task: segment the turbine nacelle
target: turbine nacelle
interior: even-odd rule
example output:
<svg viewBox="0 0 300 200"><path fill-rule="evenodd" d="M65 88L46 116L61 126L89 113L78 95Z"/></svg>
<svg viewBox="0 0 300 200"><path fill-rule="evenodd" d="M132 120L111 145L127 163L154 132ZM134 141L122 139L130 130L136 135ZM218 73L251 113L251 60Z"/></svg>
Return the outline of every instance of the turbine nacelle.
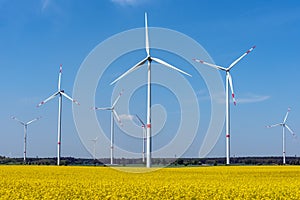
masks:
<svg viewBox="0 0 300 200"><path fill-rule="evenodd" d="M248 50L241 56L233 62L227 68L210 63L206 62L202 60L199 60L194 58L193 60L200 63L211 67L216 69L221 70L226 72L226 82L228 83L231 90L233 102L235 106L236 104L235 96L233 88L232 78L230 74L230 70L243 58L252 51L253 51L256 46L253 46Z"/></svg>
<svg viewBox="0 0 300 200"><path fill-rule="evenodd" d="M117 82L121 79L129 74L134 71L138 69L144 64L145 64L147 60L150 64L153 60L154 61L158 63L161 64L166 67L170 68L191 77L191 75L187 73L164 61L158 58L152 57L150 54L150 49L148 31L147 14L146 12L145 15L145 48L147 56L146 57L131 68L116 79L112 82L109 84L112 85Z"/></svg>
<svg viewBox="0 0 300 200"><path fill-rule="evenodd" d="M26 126L40 119L41 118L43 117L38 117L31 120L27 122L22 121L17 118L13 116L12 115L11 119L15 120L21 124L21 125Z"/></svg>
<svg viewBox="0 0 300 200"><path fill-rule="evenodd" d="M288 126L286 122L290 111L291 111L291 108L288 108L288 110L286 114L282 123L280 123L272 125L267 126L265 127L270 128L278 126L282 126L284 130L286 128L293 136L297 136L296 135L292 129Z"/></svg>
<svg viewBox="0 0 300 200"><path fill-rule="evenodd" d="M39 107L44 104L46 103L57 96L59 94L60 94L68 99L74 103L78 105L80 105L79 102L78 102L65 93L65 91L60 89L61 87L61 81L62 69L62 65L60 65L59 75L58 84L58 88L57 92L56 92L52 95L43 101L38 104L37 107Z"/></svg>

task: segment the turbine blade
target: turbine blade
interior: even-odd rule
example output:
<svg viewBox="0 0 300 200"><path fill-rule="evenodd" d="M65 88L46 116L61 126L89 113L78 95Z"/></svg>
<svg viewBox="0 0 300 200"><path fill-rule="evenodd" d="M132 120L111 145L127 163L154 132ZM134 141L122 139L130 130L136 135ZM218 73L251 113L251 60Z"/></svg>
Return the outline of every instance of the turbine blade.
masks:
<svg viewBox="0 0 300 200"><path fill-rule="evenodd" d="M60 68L58 82L58 91L60 91L61 86L61 82L62 68L62 64L60 64Z"/></svg>
<svg viewBox="0 0 300 200"><path fill-rule="evenodd" d="M22 121L13 116L11 118L15 120L21 124L24 125L26 124Z"/></svg>
<svg viewBox="0 0 300 200"><path fill-rule="evenodd" d="M146 45L145 43L147 55L148 57L150 55L149 42L148 27L147 17L147 13L145 11L145 39Z"/></svg>
<svg viewBox="0 0 300 200"><path fill-rule="evenodd" d="M56 92L56 93L52 95L43 101L38 104L37 107L39 107L52 99L56 97L59 93L60 92Z"/></svg>
<svg viewBox="0 0 300 200"><path fill-rule="evenodd" d="M226 68L213 64L203 61L204 60L192 59L195 61L200 63L214 68L219 70L223 70L226 71Z"/></svg>
<svg viewBox="0 0 300 200"><path fill-rule="evenodd" d="M28 125L40 119L42 117L38 117L26 123Z"/></svg>
<svg viewBox="0 0 300 200"><path fill-rule="evenodd" d="M172 69L184 74L191 77L191 75L173 66L160 59L151 57L152 60L156 61L156 62L161 64Z"/></svg>
<svg viewBox="0 0 300 200"><path fill-rule="evenodd" d="M235 105L236 105L236 101L233 87L232 78L229 72L227 72L228 79L230 88L231 89L232 97L234 104Z"/></svg>
<svg viewBox="0 0 300 200"><path fill-rule="evenodd" d="M293 136L295 136L295 134L291 128L287 125L285 123L285 126L292 135Z"/></svg>
<svg viewBox="0 0 300 200"><path fill-rule="evenodd" d="M148 60L148 57L145 58L141 61L135 65L131 68L116 79L112 82L109 84L112 85L127 75L132 72L136 70Z"/></svg>
<svg viewBox="0 0 300 200"><path fill-rule="evenodd" d="M253 51L256 46L251 47L247 52L246 52L232 63L231 64L227 69L228 70L229 70L235 65L243 58L252 51Z"/></svg>
<svg viewBox="0 0 300 200"><path fill-rule="evenodd" d="M70 100L74 103L78 105L80 105L78 101L77 103L77 101L73 99L65 93L64 92L60 92L63 96Z"/></svg>
<svg viewBox="0 0 300 200"><path fill-rule="evenodd" d="M105 107L103 108L97 107L91 109L100 110L112 110L112 108L110 107Z"/></svg>
<svg viewBox="0 0 300 200"><path fill-rule="evenodd" d="M137 114L136 115L136 116L139 121L142 125L144 128L145 126L145 124Z"/></svg>
<svg viewBox="0 0 300 200"><path fill-rule="evenodd" d="M118 123L120 123L122 126L122 123L116 111L114 110L116 109L112 109L113 114L116 119L117 119Z"/></svg>
<svg viewBox="0 0 300 200"><path fill-rule="evenodd" d="M283 125L280 123L278 124L270 125L266 126L266 128L270 128L278 126L279 126Z"/></svg>
<svg viewBox="0 0 300 200"><path fill-rule="evenodd" d="M289 107L288 110L285 116L283 123L285 123L288 117L289 113L291 109Z"/></svg>
<svg viewBox="0 0 300 200"><path fill-rule="evenodd" d="M113 109L119 100L123 92L123 89L119 94L118 96L114 102L112 106Z"/></svg>

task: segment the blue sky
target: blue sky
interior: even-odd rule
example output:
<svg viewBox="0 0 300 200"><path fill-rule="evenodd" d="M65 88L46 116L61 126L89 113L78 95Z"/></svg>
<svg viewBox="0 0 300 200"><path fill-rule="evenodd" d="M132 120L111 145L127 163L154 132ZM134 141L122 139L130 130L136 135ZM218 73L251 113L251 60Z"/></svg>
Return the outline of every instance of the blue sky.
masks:
<svg viewBox="0 0 300 200"><path fill-rule="evenodd" d="M149 26L167 28L183 33L198 42L209 54L216 64L226 66L252 46L257 45L256 49L237 65L232 71L235 91L238 102L236 107L231 106L232 122L232 138L231 149L232 155L241 156L264 155L281 156L281 128L265 129L266 125L281 122L288 108L293 108L287 122L297 135L300 129L299 122L300 118L299 69L300 2L296 1L246 1L239 3L235 1L224 1L134 0L75 1L41 0L19 1L15 0L0 0L0 32L1 100L0 125L1 123L0 155L16 157L21 157L23 150L23 128L9 117L14 116L25 121L42 115L42 119L28 127L28 157L52 157L56 155L57 99L50 102L40 108L35 108L38 103L56 91L59 65L63 64L62 86L68 94L72 95L73 85L80 66L91 51L98 45L113 35L132 29L144 27L144 12L148 13ZM72 104L64 99L63 107L62 156L92 157L81 142L75 127L72 115ZM189 81L193 87L203 111L201 117L204 128L184 156L197 157L209 119L209 111L208 94L202 79L192 68L183 68L194 76ZM154 95L159 96L160 90L153 93L153 102L164 104L171 121L166 121L165 131L168 139L172 131L173 123L178 123L179 116L171 113L172 108L177 106L176 101L172 104L165 99L172 99L172 93L161 100ZM121 60L125 67L121 69L113 68L104 81L111 82L145 56L143 52L129 55L128 59ZM101 107L109 104L112 87L104 84L99 84L97 89L96 104ZM132 98L132 115L138 112L145 121L145 103L134 103L143 98L145 88L140 88ZM300 143L287 134L287 155L300 155ZM224 130L215 147L208 156L225 156L225 135ZM105 132L109 132L109 113L96 113ZM158 58L164 56L164 52L154 52ZM103 98L106 94L110 98ZM125 145L120 141L120 146ZM194 57L198 57L197 51Z"/></svg>

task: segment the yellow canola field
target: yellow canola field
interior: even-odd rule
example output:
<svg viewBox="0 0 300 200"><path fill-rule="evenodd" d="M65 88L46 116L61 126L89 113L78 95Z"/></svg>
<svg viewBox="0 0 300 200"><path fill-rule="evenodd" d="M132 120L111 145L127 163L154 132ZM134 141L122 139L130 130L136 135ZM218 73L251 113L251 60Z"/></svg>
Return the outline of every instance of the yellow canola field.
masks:
<svg viewBox="0 0 300 200"><path fill-rule="evenodd" d="M110 199L219 199L300 199L300 167L292 166L261 166L245 167L229 166L178 168L166 168L147 173L128 173L106 167L42 166L0 166L0 199Z"/></svg>

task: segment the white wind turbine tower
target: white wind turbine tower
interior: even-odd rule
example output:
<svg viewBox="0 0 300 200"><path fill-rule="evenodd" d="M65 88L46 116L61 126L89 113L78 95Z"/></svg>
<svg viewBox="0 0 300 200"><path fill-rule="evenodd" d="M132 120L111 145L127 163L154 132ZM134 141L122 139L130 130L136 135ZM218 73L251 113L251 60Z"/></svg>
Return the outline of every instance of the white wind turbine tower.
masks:
<svg viewBox="0 0 300 200"><path fill-rule="evenodd" d="M96 160L96 145L98 138L98 136L94 139L89 140L93 142L93 159Z"/></svg>
<svg viewBox="0 0 300 200"><path fill-rule="evenodd" d="M47 102L51 100L57 96L59 97L58 108L58 127L57 131L58 131L57 156L57 165L60 165L61 146L61 125L62 119L61 121L62 107L62 96L63 96L70 100L74 103L78 105L80 104L75 100L73 99L64 92L65 91L61 89L61 81L62 69L62 65L60 65L60 68L58 82L58 88L57 92L56 92L52 95L37 105L37 107L39 107Z"/></svg>
<svg viewBox="0 0 300 200"><path fill-rule="evenodd" d="M142 146L142 161L144 164L145 160L145 146L146 132L146 128L145 124L137 114L136 115L136 116L138 120L141 124L142 129L143 131Z"/></svg>
<svg viewBox="0 0 300 200"><path fill-rule="evenodd" d="M24 153L23 151L24 155L24 164L26 164L26 160L27 144L27 126L32 123L40 119L42 117L38 117L27 122L24 122L20 120L13 116L14 117L10 117L13 119L17 121L22 125L23 125L24 129Z"/></svg>
<svg viewBox="0 0 300 200"><path fill-rule="evenodd" d="M289 113L291 109L289 107L288 110L282 123L275 124L273 125L267 126L267 128L270 128L278 126L282 126L282 133L283 145L282 143L283 151L283 164L286 164L286 157L285 142L285 129L286 129L293 135L291 136L295 136L295 134L292 130L286 123Z"/></svg>
<svg viewBox="0 0 300 200"><path fill-rule="evenodd" d="M191 75L177 68L158 58L152 57L150 54L149 39L148 34L147 13L145 13L145 48L147 55L144 59L139 62L123 74L111 83L111 85L115 83L127 75L134 71L138 69L145 63L148 61L148 74L147 95L147 126L146 124L147 132L147 146L146 155L147 159L146 160L146 164L147 168L151 168L151 116L151 62L154 61L167 67L182 73L186 75L191 76Z"/></svg>
<svg viewBox="0 0 300 200"><path fill-rule="evenodd" d="M220 66L214 64L208 63L202 60L194 59L197 62L207 65L216 69L221 70L226 72L226 121L226 164L230 165L230 102L229 104L230 100L229 87L230 87L234 104L235 106L236 104L236 102L233 87L232 78L230 74L230 70L243 58L255 48L257 46L253 46L246 52L241 56L229 65L229 67L227 68Z"/></svg>
<svg viewBox="0 0 300 200"><path fill-rule="evenodd" d="M114 161L114 119L115 117L120 124L121 124L121 121L115 109L115 107L119 100L122 94L122 92L120 92L118 96L114 102L111 107L107 107L103 108L96 107L93 109L98 110L106 110L111 111L111 126L110 143L111 141L110 148L110 156L111 160L110 164L112 165L114 164L113 159Z"/></svg>

